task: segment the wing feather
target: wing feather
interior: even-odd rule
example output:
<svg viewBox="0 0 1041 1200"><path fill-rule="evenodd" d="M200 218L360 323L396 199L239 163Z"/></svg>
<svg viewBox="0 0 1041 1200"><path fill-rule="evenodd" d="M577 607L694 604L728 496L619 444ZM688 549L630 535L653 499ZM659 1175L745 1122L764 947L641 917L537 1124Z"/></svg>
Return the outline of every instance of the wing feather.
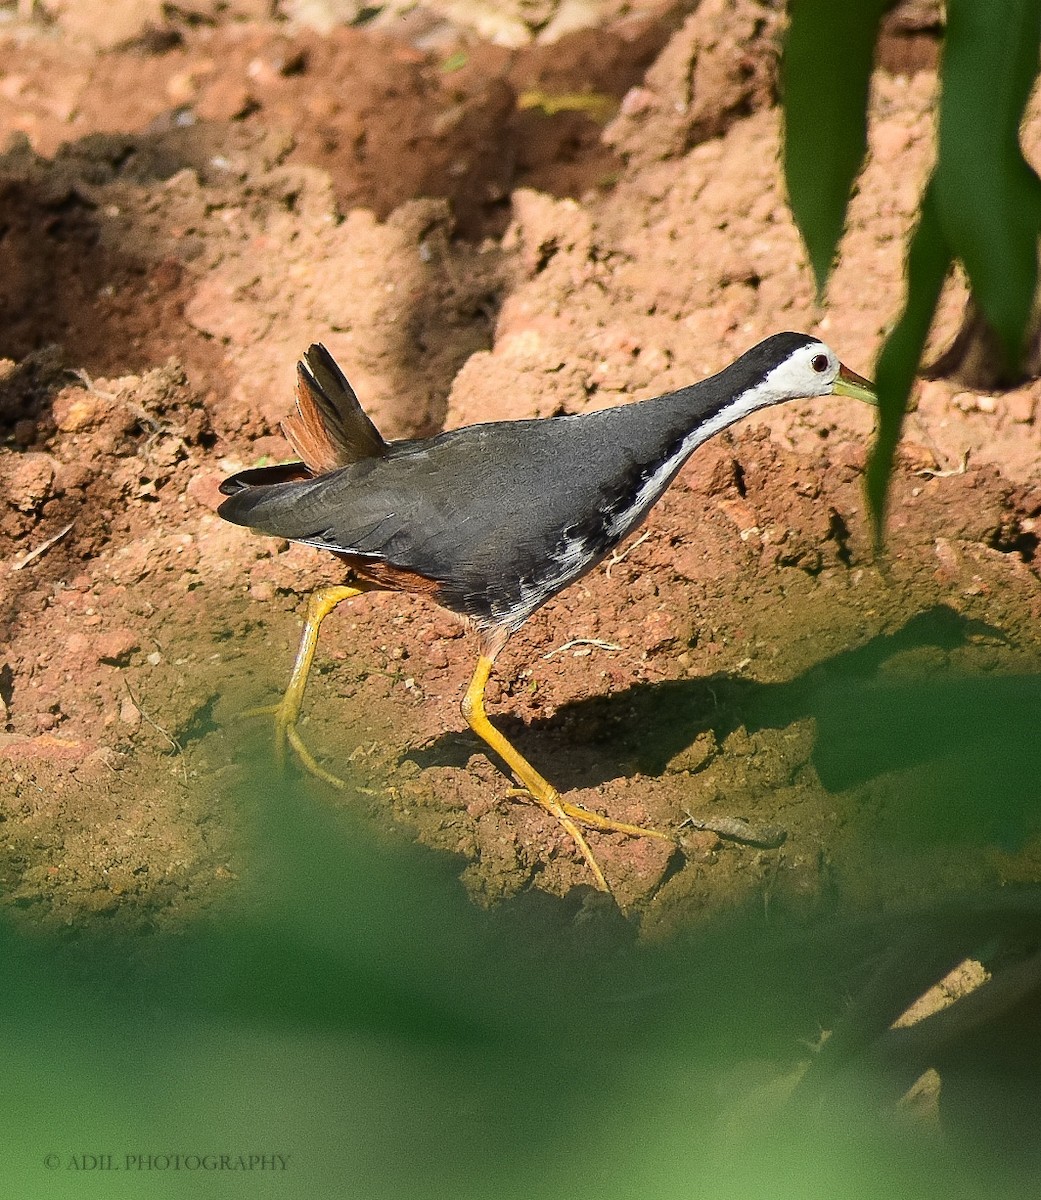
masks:
<svg viewBox="0 0 1041 1200"><path fill-rule="evenodd" d="M362 407L353 389L329 351L321 343L314 343L298 364L296 395L296 412L281 421L282 432L298 455L314 475L321 475L365 459L382 457L388 452L388 445Z"/></svg>

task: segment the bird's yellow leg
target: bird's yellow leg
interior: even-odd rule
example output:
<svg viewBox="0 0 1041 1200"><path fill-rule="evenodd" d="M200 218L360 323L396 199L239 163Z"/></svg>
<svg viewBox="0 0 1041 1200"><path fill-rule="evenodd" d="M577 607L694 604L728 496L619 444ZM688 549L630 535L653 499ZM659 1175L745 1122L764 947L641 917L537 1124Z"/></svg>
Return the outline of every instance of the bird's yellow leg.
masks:
<svg viewBox="0 0 1041 1200"><path fill-rule="evenodd" d="M276 756L280 764L284 763L287 740L306 770L330 785L343 790L346 786L345 782L322 768L304 744L297 729L305 688L312 664L322 621L338 604L371 589L359 582L352 586L335 586L319 589L310 596L302 635L289 683L279 704L250 710L244 716L271 714L275 715L275 744Z"/></svg>
<svg viewBox="0 0 1041 1200"><path fill-rule="evenodd" d="M658 831L615 821L580 807L563 802L555 788L538 773L535 769L488 719L484 706L484 691L493 666L493 658L481 654L462 704L462 712L471 729L503 759L522 785L522 791L556 818L574 840L601 890L610 891L602 871L576 822L601 830L672 840Z"/></svg>

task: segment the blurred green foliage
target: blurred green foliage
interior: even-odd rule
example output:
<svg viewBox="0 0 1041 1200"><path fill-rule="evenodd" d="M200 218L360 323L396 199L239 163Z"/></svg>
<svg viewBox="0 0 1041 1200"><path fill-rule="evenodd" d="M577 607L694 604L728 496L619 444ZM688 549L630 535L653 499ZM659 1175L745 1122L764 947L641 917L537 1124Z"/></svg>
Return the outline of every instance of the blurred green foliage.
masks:
<svg viewBox="0 0 1041 1200"><path fill-rule="evenodd" d="M981 312L996 334L1013 369L1022 355L1037 283L1038 241L1041 230L1041 182L1022 156L1019 129L1038 68L1041 42L1041 0L948 0L941 67L936 166L922 198L918 225L909 249L906 304L882 351L876 371L881 422L868 473L868 490L878 537L882 532L890 474L913 379L922 355L942 284L953 261L962 262ZM792 209L809 251L819 290L823 292L841 237L850 192L866 148L866 109L871 60L881 18L889 5L881 0L841 6L826 0L793 0L784 54L785 168Z"/></svg>
<svg viewBox="0 0 1041 1200"><path fill-rule="evenodd" d="M1006 1103L1028 1123L1038 1115L999 1071L994 1110L976 1105L946 1143L898 1114L896 1100L910 1081L857 1058L915 995L966 954L984 953L1012 917L1036 923L1041 897L975 896L864 918L824 906L812 920L777 907L721 916L664 945L647 943L606 897L583 888L561 900L533 890L486 912L471 905L458 880L459 860L411 845L389 844L301 785L279 781L264 754L244 755L254 773L240 799L253 824L232 893L202 916L146 933L97 916L59 931L0 924L0 1129L0 1194L32 1198L231 1196L410 1198L793 1198L1012 1197L1034 1195L1039 1143L1028 1131L1008 1150ZM822 730L814 760L837 789L895 776L918 837L945 836L944 815L914 804L915 769L929 776L953 756L991 745L980 774L1003 762L1002 788L1022 793L1037 776L1037 753L1008 712L1037 709L1035 681L1016 679L975 690L967 680L882 679L878 674L893 655L920 645L957 645L973 630L945 610L781 685L722 695L731 718L755 727L817 713ZM288 1155L286 1170L208 1172L163 1164L178 1156ZM863 994L873 997L830 1057L813 1049L823 1028L840 1028ZM975 1088L995 1075L992 1050L968 1072ZM896 947L900 970L869 987ZM985 803L982 780L973 782L971 804ZM800 1074L803 1099L787 1099ZM807 1086L828 1063L821 1087Z"/></svg>
<svg viewBox="0 0 1041 1200"><path fill-rule="evenodd" d="M838 5L824 0L798 0L791 4L791 19L782 61L785 126L785 170L790 203L806 244L819 292L823 293L844 227L847 202L866 151L868 93L878 26L887 0Z"/></svg>

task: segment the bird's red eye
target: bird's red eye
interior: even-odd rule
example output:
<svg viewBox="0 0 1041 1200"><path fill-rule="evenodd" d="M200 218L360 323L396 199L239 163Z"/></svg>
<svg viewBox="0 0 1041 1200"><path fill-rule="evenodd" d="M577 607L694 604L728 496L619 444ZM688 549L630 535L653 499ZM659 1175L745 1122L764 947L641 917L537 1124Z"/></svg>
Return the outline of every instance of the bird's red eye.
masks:
<svg viewBox="0 0 1041 1200"><path fill-rule="evenodd" d="M811 361L811 366L814 371L818 373L822 373L826 371L829 364L828 357L823 354L816 354Z"/></svg>

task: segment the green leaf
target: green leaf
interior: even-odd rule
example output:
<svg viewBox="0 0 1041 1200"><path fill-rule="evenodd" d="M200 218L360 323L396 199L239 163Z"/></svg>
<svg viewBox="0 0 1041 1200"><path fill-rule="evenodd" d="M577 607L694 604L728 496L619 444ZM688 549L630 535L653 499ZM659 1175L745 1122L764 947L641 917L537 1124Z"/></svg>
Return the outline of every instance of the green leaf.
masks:
<svg viewBox="0 0 1041 1200"><path fill-rule="evenodd" d="M948 0L939 125L939 151L934 193L937 213L952 253L965 264L974 295L983 313L1002 341L1010 368L1019 364L1037 280L1038 237L1041 232L1041 182L1022 156L1018 130L1037 71L1041 33L1041 0Z"/></svg>
<svg viewBox="0 0 1041 1200"><path fill-rule="evenodd" d="M908 400L921 359L942 288L952 262L952 251L945 237L936 202L936 180L935 175L925 191L919 221L909 247L907 263L907 297L902 314L886 341L877 364L875 380L879 407L879 425L867 468L867 491L872 517L876 546L881 544L891 472Z"/></svg>
<svg viewBox="0 0 1041 1200"><path fill-rule="evenodd" d="M848 4L827 0L793 0L782 62L785 131L784 166L791 207L809 254L819 294L823 292L843 229L850 192L866 151L866 106L877 29L886 0L869 0Z"/></svg>

